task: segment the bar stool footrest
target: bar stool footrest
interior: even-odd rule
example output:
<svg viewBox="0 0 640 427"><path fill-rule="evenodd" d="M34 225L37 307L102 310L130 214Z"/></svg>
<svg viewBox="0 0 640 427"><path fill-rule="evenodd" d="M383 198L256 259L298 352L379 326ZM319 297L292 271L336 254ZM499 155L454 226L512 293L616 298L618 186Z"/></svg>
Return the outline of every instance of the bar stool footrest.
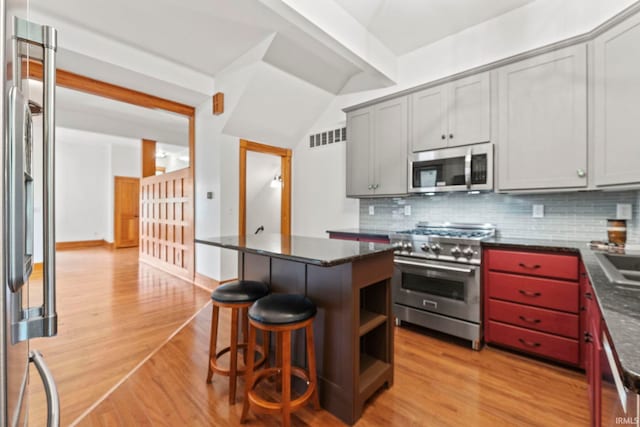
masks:
<svg viewBox="0 0 640 427"><path fill-rule="evenodd" d="M256 375L252 389L248 393L251 404L253 404L252 409L257 412L275 414L280 413L283 407L282 402L274 402L268 401L258 396L254 389L262 380L275 375L281 375L281 368L274 367L261 370L255 373ZM305 370L299 367L291 366L291 374L303 380L308 386L303 394L290 402L289 406L292 412L310 402L310 400L315 388L310 386L310 380L309 376Z"/></svg>

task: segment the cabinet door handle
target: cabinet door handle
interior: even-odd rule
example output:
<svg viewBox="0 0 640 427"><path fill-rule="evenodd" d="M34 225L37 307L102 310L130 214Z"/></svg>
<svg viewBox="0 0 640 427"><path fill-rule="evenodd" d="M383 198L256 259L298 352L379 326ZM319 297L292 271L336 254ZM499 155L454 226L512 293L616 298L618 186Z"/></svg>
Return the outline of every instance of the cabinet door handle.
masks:
<svg viewBox="0 0 640 427"><path fill-rule="evenodd" d="M524 316L520 315L519 318L523 321L529 323L535 324L539 324L541 321L540 319L536 319L528 318Z"/></svg>
<svg viewBox="0 0 640 427"><path fill-rule="evenodd" d="M584 334L584 341L587 343L591 343L593 340L593 338L591 334L587 331L585 331Z"/></svg>
<svg viewBox="0 0 640 427"><path fill-rule="evenodd" d="M540 347L541 344L536 342L531 342L526 340L522 338L519 338L519 340L522 344L526 346L535 348Z"/></svg>
<svg viewBox="0 0 640 427"><path fill-rule="evenodd" d="M522 295L530 297L537 297L541 296L541 293L539 292L532 292L520 289L519 291Z"/></svg>
<svg viewBox="0 0 640 427"><path fill-rule="evenodd" d="M454 136L451 132L449 135L449 139L453 139L454 137Z"/></svg>
<svg viewBox="0 0 640 427"><path fill-rule="evenodd" d="M541 266L538 264L532 265L530 266L521 262L521 263L517 264L522 268L534 270L539 269Z"/></svg>
<svg viewBox="0 0 640 427"><path fill-rule="evenodd" d="M445 140L446 139L446 135L444 134L442 134L441 137L442 140Z"/></svg>

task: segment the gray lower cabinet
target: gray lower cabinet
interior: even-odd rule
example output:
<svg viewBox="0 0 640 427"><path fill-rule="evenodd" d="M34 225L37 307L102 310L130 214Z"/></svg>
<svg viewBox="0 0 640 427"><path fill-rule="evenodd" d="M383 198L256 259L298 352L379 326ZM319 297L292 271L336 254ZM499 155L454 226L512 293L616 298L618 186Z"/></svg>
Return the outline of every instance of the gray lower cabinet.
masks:
<svg viewBox="0 0 640 427"><path fill-rule="evenodd" d="M594 91L594 137L595 185L600 187L614 185L635 184L640 183L640 115L640 15L636 15L596 38L594 42L594 76L592 84Z"/></svg>
<svg viewBox="0 0 640 427"><path fill-rule="evenodd" d="M577 188L587 187L587 62L586 45L581 44L534 57L497 69L498 91L498 133L497 144L498 166L498 190L514 190Z"/></svg>
<svg viewBox="0 0 640 427"><path fill-rule="evenodd" d="M402 195L407 193L407 136L408 130L407 97L400 97L365 108L348 112L347 117L348 138L347 145L347 197L375 196Z"/></svg>
<svg viewBox="0 0 640 427"><path fill-rule="evenodd" d="M489 72L474 75L445 84L429 88L415 93L410 96L411 108L411 146L413 152L465 145L490 141L490 119L491 115L490 88L490 76Z"/></svg>

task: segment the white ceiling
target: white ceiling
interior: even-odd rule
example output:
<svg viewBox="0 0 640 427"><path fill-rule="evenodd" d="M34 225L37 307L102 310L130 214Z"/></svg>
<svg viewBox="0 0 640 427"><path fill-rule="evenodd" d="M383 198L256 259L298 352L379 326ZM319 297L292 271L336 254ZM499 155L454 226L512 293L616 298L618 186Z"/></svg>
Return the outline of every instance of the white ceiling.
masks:
<svg viewBox="0 0 640 427"><path fill-rule="evenodd" d="M536 0L334 0L398 56L404 54L470 27L522 6Z"/></svg>

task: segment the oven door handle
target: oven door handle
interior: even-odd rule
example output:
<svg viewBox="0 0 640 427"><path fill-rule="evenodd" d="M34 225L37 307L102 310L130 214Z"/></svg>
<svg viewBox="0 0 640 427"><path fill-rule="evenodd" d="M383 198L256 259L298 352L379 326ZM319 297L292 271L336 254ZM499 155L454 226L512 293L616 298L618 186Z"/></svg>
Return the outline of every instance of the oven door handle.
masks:
<svg viewBox="0 0 640 427"><path fill-rule="evenodd" d="M473 273L475 269L473 268L464 268L454 267L442 265L433 264L403 260L396 259L394 262L397 264L415 266L433 269L435 270L439 270L457 272L469 274Z"/></svg>

